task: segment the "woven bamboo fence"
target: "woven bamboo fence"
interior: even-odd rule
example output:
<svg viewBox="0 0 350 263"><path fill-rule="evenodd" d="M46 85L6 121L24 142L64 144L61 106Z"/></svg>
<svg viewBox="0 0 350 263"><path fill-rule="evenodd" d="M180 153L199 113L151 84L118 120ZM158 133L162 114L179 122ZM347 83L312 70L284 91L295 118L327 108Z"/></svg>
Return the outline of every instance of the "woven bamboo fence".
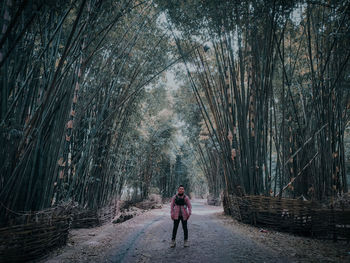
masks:
<svg viewBox="0 0 350 263"><path fill-rule="evenodd" d="M292 199L274 197L256 196L249 196L239 197L230 195L224 199L224 209L225 213L230 215L240 221L248 224L265 226L276 230L311 236L324 239L345 239L350 240L350 209L336 209L322 208L319 204L315 202Z"/></svg>
<svg viewBox="0 0 350 263"><path fill-rule="evenodd" d="M71 227L72 229L83 228L89 228L94 227L99 225L99 222L97 214L97 210L80 210L78 211L77 211L71 215L72 217Z"/></svg>
<svg viewBox="0 0 350 263"><path fill-rule="evenodd" d="M98 220L100 225L104 224L108 222L111 222L114 217L116 216L120 209L120 201L119 201L110 205L98 210L97 214Z"/></svg>
<svg viewBox="0 0 350 263"><path fill-rule="evenodd" d="M119 207L119 202L113 202L112 204L104 208L93 210L85 210L70 204L63 206L38 212L27 214L19 214L13 215L12 219L8 225L0 225L0 262L25 262L43 257L51 250L66 244L68 237L69 230L73 228L88 228L103 224L112 220L118 211Z"/></svg>
<svg viewBox="0 0 350 263"><path fill-rule="evenodd" d="M54 209L31 214L22 215L17 217L16 222L21 221L21 223L17 223L12 225L0 228L0 262L26 262L30 260L36 259L44 255L52 249L66 244L68 237L70 218L67 213L58 212Z"/></svg>
<svg viewBox="0 0 350 263"><path fill-rule="evenodd" d="M109 205L103 208L97 209L83 209L75 208L71 213L72 220L71 224L71 228L75 229L80 228L89 228L98 226L106 223L107 222L111 222L114 217L116 216L120 209L120 201L114 201Z"/></svg>

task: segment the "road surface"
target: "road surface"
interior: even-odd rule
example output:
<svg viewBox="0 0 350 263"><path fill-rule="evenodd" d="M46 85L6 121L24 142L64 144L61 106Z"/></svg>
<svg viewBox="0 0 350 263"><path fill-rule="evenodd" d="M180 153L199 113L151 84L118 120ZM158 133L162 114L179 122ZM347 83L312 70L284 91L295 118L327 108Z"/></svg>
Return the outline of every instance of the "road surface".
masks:
<svg viewBox="0 0 350 263"><path fill-rule="evenodd" d="M198 262L202 263L213 262L223 263L228 262L350 262L350 256L349 247L347 243L312 239L274 231L268 231L260 232L258 228L240 223L228 216L224 216L222 208L206 205L204 200L192 200L193 210L192 216L188 222L190 247L183 248L183 233L181 223L178 230L176 248L170 248L170 242L172 230L172 221L170 217L170 204L164 205L163 209L153 209L120 224L109 223L99 227L88 229L74 229L70 231L70 236L67 246L54 251L40 262L48 263L95 262L123 262L127 263L164 262Z"/></svg>
<svg viewBox="0 0 350 263"><path fill-rule="evenodd" d="M183 233L181 223L179 226L177 237L177 243L175 248L170 248L170 243L172 228L172 222L170 219L169 206L154 212L154 216L148 219L142 224L132 229L127 235L123 237L124 242L110 249L101 262L190 262L290 262L285 258L281 258L272 251L263 247L241 233L234 231L231 227L227 227L218 216L218 213L222 213L222 208L205 205L204 200L192 201L193 211L192 215L188 222L189 236L190 247L183 248Z"/></svg>

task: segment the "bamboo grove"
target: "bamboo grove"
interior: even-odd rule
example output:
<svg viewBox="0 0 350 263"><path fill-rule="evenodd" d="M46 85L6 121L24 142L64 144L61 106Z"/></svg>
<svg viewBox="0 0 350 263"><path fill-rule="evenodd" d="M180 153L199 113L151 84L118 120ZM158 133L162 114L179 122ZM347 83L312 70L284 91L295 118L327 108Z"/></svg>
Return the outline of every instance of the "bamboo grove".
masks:
<svg viewBox="0 0 350 263"><path fill-rule="evenodd" d="M66 202L77 202L81 207L93 209L103 207L121 196L124 186L135 187L135 198L147 198L151 184L158 187L163 195L171 195L174 189L174 162L164 153L173 134L172 126L164 120L153 127L143 122L147 97L160 95L147 92L144 88L155 83L159 76L179 59L169 60L168 33L156 25L159 13L151 1L107 1L91 0L69 1L18 1L6 0L1 3L0 68L1 72L0 141L1 145L0 156L0 219L3 224L25 211L37 211ZM148 132L147 136L140 131L142 125ZM168 177L160 178L165 173Z"/></svg>
<svg viewBox="0 0 350 263"><path fill-rule="evenodd" d="M152 191L167 197L172 195L177 184L184 183L188 191L207 192L206 182L211 195L218 197L220 193L241 195L246 194L326 200L348 192L347 171L349 149L345 148L350 109L349 62L350 4L346 1L308 1L304 0L244 1L189 0L185 1L90 0L62 1L23 0L5 0L0 5L1 34L0 40L0 221L5 224L24 211L36 211L73 201L83 208L96 209L106 206L126 193L138 200L146 198ZM177 73L183 83L169 95L162 81L166 71L176 64L180 66ZM187 124L181 129L189 141L173 148L179 123L178 116ZM207 182L196 171L198 165Z"/></svg>
<svg viewBox="0 0 350 263"><path fill-rule="evenodd" d="M344 142L345 131L349 123L350 96L349 81L349 59L350 7L347 1L194 1L181 2L169 1L161 6L167 11L169 22L179 53L182 54L200 43L201 45L190 57L183 60L189 79L187 85L193 90L195 102L198 106L201 121L194 122L199 129L195 130L192 142L200 158L199 162L209 182L209 191L218 197L221 181L225 194L248 194L325 200L347 192L346 161ZM184 14L178 18L179 13Z"/></svg>

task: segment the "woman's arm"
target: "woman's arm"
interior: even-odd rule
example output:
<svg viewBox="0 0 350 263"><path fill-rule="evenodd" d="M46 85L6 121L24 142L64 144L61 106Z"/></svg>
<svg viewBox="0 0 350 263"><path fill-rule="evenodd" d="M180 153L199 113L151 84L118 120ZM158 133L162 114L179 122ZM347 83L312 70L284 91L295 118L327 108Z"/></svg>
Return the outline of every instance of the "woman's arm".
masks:
<svg viewBox="0 0 350 263"><path fill-rule="evenodd" d="M185 199L188 210L189 217L191 214L192 208L190 200L188 196L187 195Z"/></svg>
<svg viewBox="0 0 350 263"><path fill-rule="evenodd" d="M175 198L173 197L172 196L170 210L171 218L174 219L174 212Z"/></svg>

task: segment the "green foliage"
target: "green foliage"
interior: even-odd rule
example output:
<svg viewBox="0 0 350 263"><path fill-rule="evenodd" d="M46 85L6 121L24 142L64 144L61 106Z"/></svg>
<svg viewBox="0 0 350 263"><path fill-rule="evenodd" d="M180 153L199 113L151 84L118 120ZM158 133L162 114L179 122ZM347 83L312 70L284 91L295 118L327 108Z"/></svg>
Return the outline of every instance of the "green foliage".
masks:
<svg viewBox="0 0 350 263"><path fill-rule="evenodd" d="M174 34L179 54L185 55L185 51L198 46L198 42L211 40L210 47L202 46L185 59L191 86L197 99L202 116L199 138L202 142L196 144L201 157L201 166L209 182L209 186L217 183L212 179L222 174L226 193L280 195L295 197L302 195L310 198L323 199L347 192L346 167L344 160L344 131L348 123L348 111L349 91L344 88L348 81L349 63L349 38L344 37L349 33L348 20L348 5L340 1L321 3L302 1L194 1L159 1L159 7L166 13ZM182 116L190 126L198 127L198 123L191 115ZM198 131L192 129L193 141L198 140ZM190 110L190 105L182 106Z"/></svg>
<svg viewBox="0 0 350 263"><path fill-rule="evenodd" d="M7 145L0 150L1 162L0 193L1 199L7 208L15 211L38 210L69 200L76 201L83 207L98 208L107 204L119 196L128 179L139 175L139 165L147 160L151 148L163 150L162 143L145 135L146 128L142 131L143 105L147 93L144 88L148 85L155 85L160 74L170 63L168 37L157 24L158 14L151 3L135 1L62 1L59 6L51 1L35 5L31 2L21 10L19 1L10 6L5 3L1 6L1 14L6 14L4 25L5 30L12 23L13 27L9 35L1 35L0 39L6 39L0 46L1 58L1 103L0 107L1 125L1 145ZM162 133L156 134L165 140L171 136L171 129L164 128ZM3 206L0 211L1 222L6 222L8 215ZM140 155L139 148L148 154ZM155 114L156 109L148 114ZM18 9L19 17L15 17Z"/></svg>

